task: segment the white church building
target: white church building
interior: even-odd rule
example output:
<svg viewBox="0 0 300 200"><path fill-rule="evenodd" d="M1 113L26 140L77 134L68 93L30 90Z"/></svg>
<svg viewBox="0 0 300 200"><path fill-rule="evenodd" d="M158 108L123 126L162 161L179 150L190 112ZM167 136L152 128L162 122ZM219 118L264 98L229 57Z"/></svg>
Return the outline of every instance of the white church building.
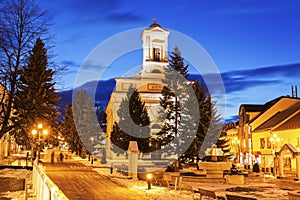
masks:
<svg viewBox="0 0 300 200"><path fill-rule="evenodd" d="M156 23L156 19L154 19L154 23L144 30L141 36L143 43L142 47L143 49L143 54L141 71L133 77L129 78L115 78L116 84L115 91L111 95L106 111L107 117L107 159L113 159L114 155L111 151L110 134L112 130L114 122L118 122L119 119L117 113L120 104L122 100L126 95L130 86L137 89L142 99L145 103L151 123L150 126L152 135L160 131L160 122L157 121L157 111L160 105L159 105L161 94L163 87L162 79L164 78L164 71L168 65L168 37L170 32Z"/></svg>

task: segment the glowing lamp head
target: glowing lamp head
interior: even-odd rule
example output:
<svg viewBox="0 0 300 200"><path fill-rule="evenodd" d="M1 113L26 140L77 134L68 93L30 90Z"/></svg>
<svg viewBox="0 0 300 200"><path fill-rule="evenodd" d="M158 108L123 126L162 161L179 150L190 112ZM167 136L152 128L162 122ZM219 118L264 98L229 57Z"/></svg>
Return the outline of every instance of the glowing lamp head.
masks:
<svg viewBox="0 0 300 200"><path fill-rule="evenodd" d="M43 135L47 135L48 133L48 131L47 130L43 130Z"/></svg>
<svg viewBox="0 0 300 200"><path fill-rule="evenodd" d="M147 179L150 180L154 177L153 176L152 173L148 173L147 175Z"/></svg>
<svg viewBox="0 0 300 200"><path fill-rule="evenodd" d="M37 127L39 128L37 129L42 129L43 126L40 122Z"/></svg>
<svg viewBox="0 0 300 200"><path fill-rule="evenodd" d="M33 129L35 130L32 130L32 134L35 135L37 134L37 130Z"/></svg>

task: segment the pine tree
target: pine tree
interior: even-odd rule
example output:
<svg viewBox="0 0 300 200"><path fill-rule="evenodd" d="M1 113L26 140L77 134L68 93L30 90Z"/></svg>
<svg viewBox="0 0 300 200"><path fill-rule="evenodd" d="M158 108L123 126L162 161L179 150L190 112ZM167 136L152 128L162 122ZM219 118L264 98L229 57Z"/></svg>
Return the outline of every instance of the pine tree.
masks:
<svg viewBox="0 0 300 200"><path fill-rule="evenodd" d="M184 65L183 59L177 46L172 53L170 61L169 69L166 72L164 82L166 86L162 89L162 96L160 104L163 109L163 113L160 114L160 119L167 118L164 122L162 130L159 134L161 143L165 144L180 137L181 141L177 141L178 145L167 145L175 148L178 146L182 146L181 142L185 140L193 142L188 142L189 146L185 147L187 151L182 152L183 148L179 148L181 153L178 157L182 163L192 161L196 158L198 159L202 152L204 140L206 139L207 134L211 132L212 137L218 137L219 117L215 108L215 103L212 102L205 85L200 85L198 81L186 81L188 74L188 65ZM192 124L197 124L197 129L195 134L193 128ZM187 92L189 87L186 86L192 86L193 91ZM183 78L176 78L176 72ZM194 95L196 99L190 99Z"/></svg>
<svg viewBox="0 0 300 200"><path fill-rule="evenodd" d="M5 133L9 132L18 136L17 140L27 141L27 132L22 125L24 125L23 116L18 117L16 111L19 110L18 106L16 95L17 95L18 85L20 81L20 72L22 72L23 66L26 66L37 38L41 36L48 38L49 34L48 30L51 23L47 16L47 12L39 7L37 1L29 0L0 0L0 32L1 36L0 43L0 56L1 60L0 65L0 81L6 89L2 92L5 92L5 99L1 98L0 103L2 107L0 111L0 120L1 124L0 129L0 139Z"/></svg>
<svg viewBox="0 0 300 200"><path fill-rule="evenodd" d="M178 47L176 46L173 50L170 57L172 58L169 60L169 64L170 68L171 68L180 73L183 77L187 79L189 75L188 72L188 66L190 65L184 65L184 59L181 55L181 53Z"/></svg>
<svg viewBox="0 0 300 200"><path fill-rule="evenodd" d="M16 97L15 103L18 110L19 116L22 123L22 127L16 137L19 143L25 144L30 141L23 140L26 138L29 139L32 135L26 135L32 131L33 125L41 122L45 125L51 127L51 134L50 136L54 137L57 131L55 128L59 124L56 120L59 114L56 104L60 98L54 87L55 83L53 80L53 76L55 71L50 68L48 64L47 51L44 44L42 40L38 38L34 46L30 55L28 64L23 67L23 70L20 71L20 80Z"/></svg>
<svg viewBox="0 0 300 200"><path fill-rule="evenodd" d="M93 147L97 144L98 144L104 139L104 135L99 126L97 118L94 111L94 104L84 89L75 92L72 105L73 109L73 115L77 131L80 138L88 152L86 153L90 153L93 152L94 148Z"/></svg>
<svg viewBox="0 0 300 200"><path fill-rule="evenodd" d="M119 121L114 123L110 138L111 142L116 146L112 146L112 150L118 155L122 154L126 154L130 141L137 141L140 152L144 153L148 153L150 150L149 143L151 135L150 134L150 129L149 127L150 121L145 104L141 99L139 92L135 89L130 86L125 98L123 98L119 108L117 112L119 119Z"/></svg>
<svg viewBox="0 0 300 200"><path fill-rule="evenodd" d="M73 152L77 152L75 153L80 154L80 151L81 153L84 146L84 145L81 140L76 129L76 127L74 122L72 106L71 104L67 106L65 115L61 125L62 127L62 134L65 140L69 146L69 149Z"/></svg>
<svg viewBox="0 0 300 200"><path fill-rule="evenodd" d="M162 129L158 135L157 139L158 139L166 152L171 155L177 155L178 159L182 159L184 153L192 142L196 136L196 125L198 124L199 118L197 115L198 108L198 104L192 86L189 81L185 78L188 77L187 70L188 66L184 66L183 60L177 47L172 54L169 67L165 71L165 79L163 79L164 86L162 92L162 97L160 103L161 107L163 108L159 115L160 120L163 121Z"/></svg>
<svg viewBox="0 0 300 200"><path fill-rule="evenodd" d="M220 117L217 112L216 106L216 102L211 100L210 96L208 96L208 102L207 102L210 106L210 110L207 110L207 116L209 120L210 121L205 120L206 127L205 128L206 132L206 136L200 151L199 154L200 157L204 157L205 156L205 152L207 148L211 148L212 146L212 145L216 144L222 130L222 125L220 122Z"/></svg>
<svg viewBox="0 0 300 200"><path fill-rule="evenodd" d="M230 148L229 139L227 139L227 134L224 129L223 130L220 135L218 141L216 142L217 148L221 148L224 154L224 158L227 158L231 156L230 152Z"/></svg>

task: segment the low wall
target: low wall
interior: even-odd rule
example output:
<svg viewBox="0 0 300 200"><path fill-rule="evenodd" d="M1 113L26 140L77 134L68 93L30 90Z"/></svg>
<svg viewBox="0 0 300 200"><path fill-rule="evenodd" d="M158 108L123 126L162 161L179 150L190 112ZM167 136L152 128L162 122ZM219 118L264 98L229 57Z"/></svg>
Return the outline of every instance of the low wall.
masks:
<svg viewBox="0 0 300 200"><path fill-rule="evenodd" d="M182 181L186 182L207 183L224 183L226 182L225 178L209 178L203 177L187 176L182 176Z"/></svg>
<svg viewBox="0 0 300 200"><path fill-rule="evenodd" d="M300 192L294 191L292 192L288 192L288 199L291 200L299 200L300 198Z"/></svg>
<svg viewBox="0 0 300 200"><path fill-rule="evenodd" d="M205 170L218 171L230 170L232 166L232 163L230 162L198 162L199 169Z"/></svg>
<svg viewBox="0 0 300 200"><path fill-rule="evenodd" d="M231 184L235 184L239 185L240 184L244 184L245 182L244 176L242 175L225 175L226 183Z"/></svg>
<svg viewBox="0 0 300 200"><path fill-rule="evenodd" d="M45 173L43 170L42 166L40 166L35 160L33 167L33 169L32 182L36 197L37 200L68 200L68 199L62 191L58 188L54 182L50 180L50 179Z"/></svg>

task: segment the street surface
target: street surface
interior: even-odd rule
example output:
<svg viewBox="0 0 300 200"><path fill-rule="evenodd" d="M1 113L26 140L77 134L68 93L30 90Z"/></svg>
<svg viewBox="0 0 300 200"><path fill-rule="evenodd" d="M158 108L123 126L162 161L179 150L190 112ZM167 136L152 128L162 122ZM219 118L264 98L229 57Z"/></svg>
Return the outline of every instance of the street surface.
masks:
<svg viewBox="0 0 300 200"><path fill-rule="evenodd" d="M52 163L44 163L46 173L49 177L60 189L69 199L76 200L82 199L83 200L93 200L108 199L115 200L120 199L124 200L137 199L145 199L145 196L139 194L135 191L128 190L128 188L113 181L110 177L99 174L90 167L83 164L79 162L71 161L66 161L68 162L50 164Z"/></svg>

